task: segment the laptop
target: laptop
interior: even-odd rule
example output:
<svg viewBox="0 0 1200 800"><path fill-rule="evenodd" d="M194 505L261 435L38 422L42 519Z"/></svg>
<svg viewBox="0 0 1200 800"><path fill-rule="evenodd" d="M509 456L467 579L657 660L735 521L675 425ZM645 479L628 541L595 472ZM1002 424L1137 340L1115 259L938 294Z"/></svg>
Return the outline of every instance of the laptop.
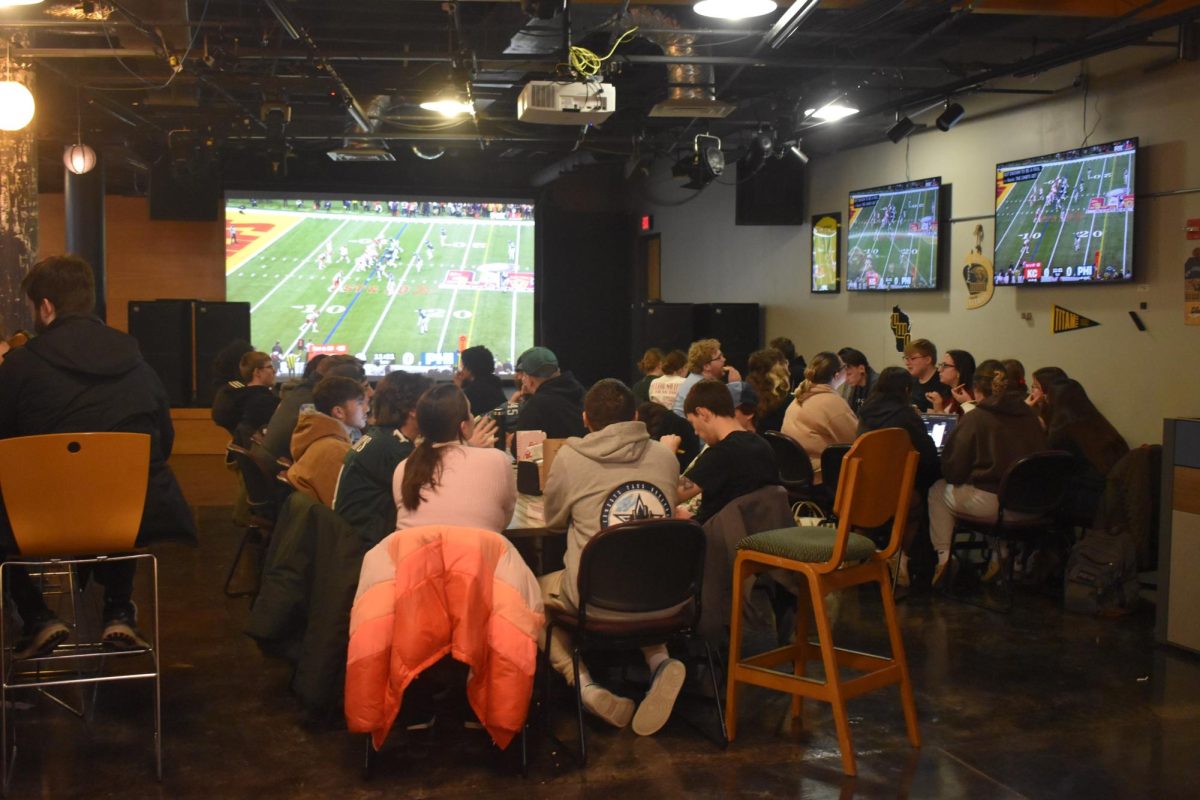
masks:
<svg viewBox="0 0 1200 800"><path fill-rule="evenodd" d="M932 439L939 455L943 452L945 444L959 419L958 415L950 414L923 414L922 417L926 430Z"/></svg>

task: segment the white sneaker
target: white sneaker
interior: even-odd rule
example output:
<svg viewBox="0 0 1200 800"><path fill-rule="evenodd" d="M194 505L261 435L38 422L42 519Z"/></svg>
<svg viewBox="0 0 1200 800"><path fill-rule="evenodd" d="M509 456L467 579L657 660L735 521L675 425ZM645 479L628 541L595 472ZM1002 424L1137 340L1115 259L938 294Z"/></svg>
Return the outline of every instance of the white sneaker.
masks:
<svg viewBox="0 0 1200 800"><path fill-rule="evenodd" d="M614 694L598 684L590 684L582 688L582 697L583 705L589 712L617 728L622 728L627 726L634 715L634 704L632 700Z"/></svg>
<svg viewBox="0 0 1200 800"><path fill-rule="evenodd" d="M683 663L675 659L668 659L659 665L646 696L638 706L633 718L632 726L636 734L645 736L654 734L664 726L670 716L686 675L686 669Z"/></svg>

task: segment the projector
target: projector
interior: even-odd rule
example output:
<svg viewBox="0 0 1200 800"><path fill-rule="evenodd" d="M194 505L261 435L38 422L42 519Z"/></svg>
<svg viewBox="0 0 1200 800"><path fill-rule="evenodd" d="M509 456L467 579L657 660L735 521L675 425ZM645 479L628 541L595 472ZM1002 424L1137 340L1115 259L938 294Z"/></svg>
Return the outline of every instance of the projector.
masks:
<svg viewBox="0 0 1200 800"><path fill-rule="evenodd" d="M517 101L517 119L523 122L554 125L573 125L600 124L609 118L616 109L616 91L612 84L591 81L579 82L531 81L522 89Z"/></svg>

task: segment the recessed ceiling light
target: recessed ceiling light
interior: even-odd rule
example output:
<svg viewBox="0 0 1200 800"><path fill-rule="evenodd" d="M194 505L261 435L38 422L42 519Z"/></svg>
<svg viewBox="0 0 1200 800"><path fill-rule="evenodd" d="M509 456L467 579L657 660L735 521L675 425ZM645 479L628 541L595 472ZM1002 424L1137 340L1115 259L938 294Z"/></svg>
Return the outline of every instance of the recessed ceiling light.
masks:
<svg viewBox="0 0 1200 800"><path fill-rule="evenodd" d="M778 4L773 0L701 0L694 5L695 12L703 16L732 20L738 20L766 15L776 10Z"/></svg>
<svg viewBox="0 0 1200 800"><path fill-rule="evenodd" d="M473 105L469 102L451 98L442 98L436 100L423 102L419 105L422 109L436 112L446 117L451 118L466 114L473 114L474 110Z"/></svg>
<svg viewBox="0 0 1200 800"><path fill-rule="evenodd" d="M806 109L805 116L828 122L837 121L853 115L859 113L859 109L840 101L834 101L816 109Z"/></svg>

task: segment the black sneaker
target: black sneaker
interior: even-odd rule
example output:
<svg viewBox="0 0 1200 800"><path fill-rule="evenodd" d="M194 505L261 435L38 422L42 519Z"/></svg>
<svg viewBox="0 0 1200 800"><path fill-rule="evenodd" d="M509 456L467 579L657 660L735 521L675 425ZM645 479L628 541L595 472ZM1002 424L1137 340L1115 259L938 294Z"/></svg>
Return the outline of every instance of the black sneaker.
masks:
<svg viewBox="0 0 1200 800"><path fill-rule="evenodd" d="M104 618L104 627L101 639L104 646L118 650L131 650L150 649L151 645L136 629L136 604L131 603L106 608Z"/></svg>
<svg viewBox="0 0 1200 800"><path fill-rule="evenodd" d="M49 655L56 647L64 642L70 636L70 628L56 616L51 616L32 622L26 626L23 634L14 646L13 657L19 660L35 658Z"/></svg>

